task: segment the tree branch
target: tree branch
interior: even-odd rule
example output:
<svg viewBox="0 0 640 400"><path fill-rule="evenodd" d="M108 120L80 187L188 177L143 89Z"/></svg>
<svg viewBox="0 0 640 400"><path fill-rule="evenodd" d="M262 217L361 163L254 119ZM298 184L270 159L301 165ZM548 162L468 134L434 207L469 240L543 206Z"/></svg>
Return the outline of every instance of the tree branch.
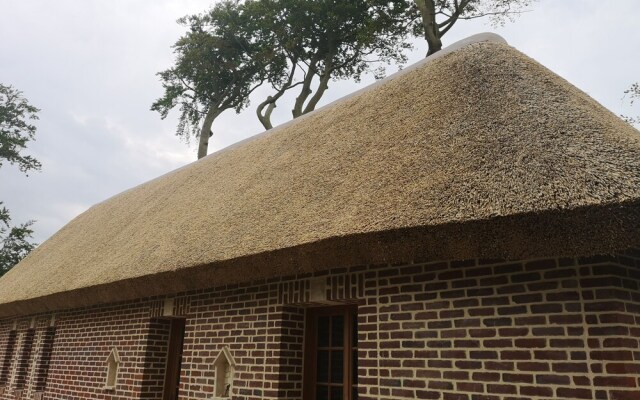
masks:
<svg viewBox="0 0 640 400"><path fill-rule="evenodd" d="M296 99L293 110L292 109L293 118L296 118L303 114L303 107L305 102L308 97L312 92L310 88L312 83L313 78L317 73L317 68L318 59L315 55L310 61L308 69L304 78L303 83L302 89L299 95Z"/></svg>
<svg viewBox="0 0 640 400"><path fill-rule="evenodd" d="M296 60L293 60L291 70L288 76L287 82L280 87L279 89L274 86L277 91L274 96L268 96L266 100L259 104L256 110L258 118L266 130L272 129L272 126L270 118L273 111L276 107L277 100L287 91L294 87L303 83L302 81L292 84L295 73L298 66ZM267 107L265 112L262 111Z"/></svg>
<svg viewBox="0 0 640 400"><path fill-rule="evenodd" d="M305 108L303 114L307 113L314 110L317 104L321 98L328 87L328 83L331 77L331 72L334 69L328 70L330 69L325 69L325 70L320 78L320 82L319 83L318 88L314 94Z"/></svg>
<svg viewBox="0 0 640 400"><path fill-rule="evenodd" d="M471 0L462 0L462 2L458 4L457 0L455 0L455 10L451 18L449 24L445 28L440 30L439 33L440 38L446 34L451 28L455 23L463 12L465 8Z"/></svg>

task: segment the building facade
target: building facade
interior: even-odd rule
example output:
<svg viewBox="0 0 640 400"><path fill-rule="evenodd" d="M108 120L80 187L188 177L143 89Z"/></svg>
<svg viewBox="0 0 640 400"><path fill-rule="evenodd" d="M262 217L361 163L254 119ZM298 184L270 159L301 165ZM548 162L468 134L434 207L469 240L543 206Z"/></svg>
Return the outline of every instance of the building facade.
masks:
<svg viewBox="0 0 640 400"><path fill-rule="evenodd" d="M1 330L3 399L164 399L170 346L182 347L177 386L180 399L302 399L303 391L315 389L320 398L343 399L530 399L553 398L580 399L640 399L640 249L611 256L514 261L482 260L415 262L399 265L369 265L280 278L126 302L3 320ZM231 385L226 395L216 396L219 370L215 362L226 347L233 360L232 372L225 382ZM107 387L108 359L114 348L120 357L115 385ZM177 323L184 332L184 343L170 343L171 329ZM316 376L305 376L306 369L315 370ZM305 365L305 360L315 358L315 365Z"/></svg>
<svg viewBox="0 0 640 400"><path fill-rule="evenodd" d="M76 218L0 279L0 400L143 399L315 400L434 399L453 400L640 399L640 134L586 95L491 34L467 39L354 95L100 203Z"/></svg>

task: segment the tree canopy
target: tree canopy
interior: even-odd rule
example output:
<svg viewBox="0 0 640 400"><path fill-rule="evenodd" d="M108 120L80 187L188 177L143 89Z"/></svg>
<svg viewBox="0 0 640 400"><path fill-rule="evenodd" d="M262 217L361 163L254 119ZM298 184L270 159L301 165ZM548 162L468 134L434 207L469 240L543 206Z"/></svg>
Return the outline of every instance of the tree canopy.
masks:
<svg viewBox="0 0 640 400"><path fill-rule="evenodd" d="M327 0L262 0L246 3L248 7L255 9L254 13L261 16L261 39L266 38L277 47L273 49L287 60L286 69L278 81L270 81L275 92L259 105L257 111L258 117L266 130L272 127L270 116L278 101L286 91L295 90L297 94L292 110L293 119L314 110L325 93L331 80L350 79L358 81L364 72L372 71L372 67L381 61L388 63L405 61L403 50L410 46L406 40L408 23L406 19L408 3L404 1L373 1L357 0L349 1Z"/></svg>
<svg viewBox="0 0 640 400"><path fill-rule="evenodd" d="M0 202L0 277L8 271L27 255L37 245L30 240L34 231L30 228L34 221L30 221L16 226L11 226L11 220L8 209L2 206L3 202Z"/></svg>
<svg viewBox="0 0 640 400"><path fill-rule="evenodd" d="M629 106L633 106L636 100L640 100L640 82L633 83L628 89L624 91L624 98L627 99ZM640 126L640 114L636 116L628 116L622 115L622 118L626 121L631 124Z"/></svg>
<svg viewBox="0 0 640 400"><path fill-rule="evenodd" d="M265 130L272 128L271 115L285 93L295 93L295 99L291 110L293 119L314 110L326 92L332 80L349 79L358 81L364 73L372 72L381 77L385 64L405 62L404 50L411 46L407 39L412 35L424 36L429 46L428 55L439 51L442 46L442 38L459 20L490 17L494 23L501 23L519 13L534 0L237 0L227 0L217 4L207 13L185 17L178 21L187 28L187 33L174 44L175 65L159 74L165 93L150 107L165 118L172 109L178 107L180 114L176 134L188 141L198 137L198 159L206 155L213 122L226 109L235 109L238 113L248 105L251 93L266 82L273 90L257 107L256 113Z"/></svg>
<svg viewBox="0 0 640 400"><path fill-rule="evenodd" d="M427 56L442 49L442 37L460 20L466 20L486 17L490 17L494 24L502 24L505 20L510 19L521 12L536 0L415 0L417 14L411 14L413 20L420 20L421 23L414 24L413 29L416 36L423 35L428 44Z"/></svg>
<svg viewBox="0 0 640 400"><path fill-rule="evenodd" d="M331 79L358 78L376 61L404 61L403 49L407 47L406 1L324 0L249 0L244 1L226 1L215 5L208 13L184 17L180 21L189 31L174 44L176 59L172 67L159 73L165 94L153 103L151 109L159 112L164 119L174 107L179 108L180 116L176 134L186 139L199 138L198 159L206 155L213 122L224 110L233 109L239 112L248 105L250 93L267 81L276 91L258 107L258 115L265 128L271 128L270 115L284 93L295 88L300 88L291 114L296 117L314 109L325 92Z"/></svg>
<svg viewBox="0 0 640 400"><path fill-rule="evenodd" d="M250 94L268 78L275 81L282 68L281 61L273 55L273 47L267 40L256 41L255 16L248 13L243 4L236 1L226 1L217 4L206 14L183 17L179 22L188 28L188 32L175 43L174 48L176 59L174 66L159 73L165 91L163 96L154 102L151 109L160 112L162 119L166 117L171 109L178 107L180 111L180 116L176 134L188 141L192 137L199 137L198 159L206 155L213 122L226 109L234 109L239 113L248 103Z"/></svg>
<svg viewBox="0 0 640 400"><path fill-rule="evenodd" d="M37 117L38 109L28 103L21 92L11 86L0 84L0 167L7 162L12 165L17 165L20 170L25 173L31 170L39 170L41 166L40 162L31 156L21 153L26 149L27 143L35 138L36 127L32 123ZM30 241L33 232L31 228L33 220L16 226L12 226L9 212L0 200L0 276L4 274L29 253L37 245Z"/></svg>
<svg viewBox="0 0 640 400"><path fill-rule="evenodd" d="M27 143L35 138L36 127L30 122L38 119L37 115L38 109L28 103L20 91L11 86L7 86L0 83L0 167L6 162L17 165L21 171L26 172L31 169L38 170L41 166L40 162L31 156L20 153L26 149Z"/></svg>

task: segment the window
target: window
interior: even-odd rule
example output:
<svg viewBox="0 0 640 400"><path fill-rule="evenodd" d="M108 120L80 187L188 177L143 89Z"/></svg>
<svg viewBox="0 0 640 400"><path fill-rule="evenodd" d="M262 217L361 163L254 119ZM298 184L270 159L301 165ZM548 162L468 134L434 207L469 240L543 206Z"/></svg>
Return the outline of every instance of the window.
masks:
<svg viewBox="0 0 640 400"><path fill-rule="evenodd" d="M334 307L312 308L307 309L305 357L304 400L358 400L357 389L357 306L335 306Z"/></svg>
<svg viewBox="0 0 640 400"><path fill-rule="evenodd" d="M117 349L113 348L110 354L107 359L107 372L105 385L105 389L115 389L117 383L118 371L120 364L120 358Z"/></svg>

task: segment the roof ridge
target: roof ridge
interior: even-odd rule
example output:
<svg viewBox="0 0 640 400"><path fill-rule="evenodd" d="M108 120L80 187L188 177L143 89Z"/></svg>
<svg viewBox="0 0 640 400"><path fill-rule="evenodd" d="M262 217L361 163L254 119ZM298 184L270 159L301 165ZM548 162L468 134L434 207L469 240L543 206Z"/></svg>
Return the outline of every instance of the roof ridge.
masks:
<svg viewBox="0 0 640 400"><path fill-rule="evenodd" d="M503 37L497 34L489 32L482 32L468 37L455 42L439 51L388 76L363 87L353 92L341 97L310 112L293 119L287 121L268 130L263 131L238 141L209 154L202 158L188 163L184 165L169 171L154 178L117 193L105 199L90 206L87 211L113 198L118 197L139 187L163 178L191 165L200 162L214 155L218 155L225 152L233 150L248 143L268 135L275 134L279 131L288 127L291 125L300 123L309 117L314 115L328 108L357 96L368 91L405 75L437 59L460 50L470 45L483 42L508 43Z"/></svg>
<svg viewBox="0 0 640 400"><path fill-rule="evenodd" d="M391 81L409 73L439 58L457 51L467 46L478 43L487 42L491 42L509 44L506 40L497 34L489 32L483 32L460 40L425 58L408 66L407 68L403 68L384 78L376 81L357 90L339 98L314 110L269 129L239 141L210 154L202 158L204 159L215 154L236 148L245 143L263 136L268 133L274 133L291 125L299 123L305 119L325 109L340 103Z"/></svg>

